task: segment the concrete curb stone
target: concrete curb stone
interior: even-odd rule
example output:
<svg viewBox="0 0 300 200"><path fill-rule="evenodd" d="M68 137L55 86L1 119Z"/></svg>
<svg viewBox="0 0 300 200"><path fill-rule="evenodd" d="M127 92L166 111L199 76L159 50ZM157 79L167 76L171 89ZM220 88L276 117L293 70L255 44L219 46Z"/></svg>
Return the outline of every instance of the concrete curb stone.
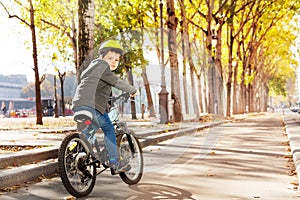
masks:
<svg viewBox="0 0 300 200"><path fill-rule="evenodd" d="M300 131L299 129L300 121L296 121L296 120L289 117L284 117L284 122L288 139L290 145L291 151L296 169L297 174L298 178L298 182L300 179Z"/></svg>
<svg viewBox="0 0 300 200"><path fill-rule="evenodd" d="M34 180L38 178L43 175L45 176L49 176L54 174L58 172L58 168L57 161L52 159L51 160L43 161L36 164L25 165L20 167L5 170L0 172L0 188L3 188L20 184L26 182Z"/></svg>
<svg viewBox="0 0 300 200"><path fill-rule="evenodd" d="M58 148L56 147L44 147L39 149L35 149L24 151L16 152L12 154L5 154L0 157L0 169L5 168L11 166L19 166L28 163L32 163L41 160L46 160L54 158L57 158Z"/></svg>

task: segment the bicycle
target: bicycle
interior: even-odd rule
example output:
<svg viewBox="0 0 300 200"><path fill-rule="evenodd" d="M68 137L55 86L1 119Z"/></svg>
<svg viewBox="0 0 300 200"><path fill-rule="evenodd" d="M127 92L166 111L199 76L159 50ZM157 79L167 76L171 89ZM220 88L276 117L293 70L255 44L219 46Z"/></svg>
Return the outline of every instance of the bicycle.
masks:
<svg viewBox="0 0 300 200"><path fill-rule="evenodd" d="M96 177L107 169L110 169L112 175L118 174L110 167L107 150L104 141L100 141L96 137L95 131L96 133L97 121L92 120L91 113L85 110L81 112L74 112L74 120L78 122L84 122L90 131L89 136L85 136L83 132L70 134L64 138L59 149L58 156L58 162L59 172L63 185L70 194L76 197L83 197L89 195L92 191L96 182ZM109 114L111 120L114 124L117 142L117 145L120 157L128 162L131 168L129 171L119 173L120 178L127 184L130 185L136 184L141 180L144 166L141 146L138 140L132 131L128 127L126 121L119 121L118 114L119 116L118 108L121 102L127 102L130 96L128 93L123 93L116 97L112 97L111 100L113 106ZM118 105L116 100L120 100Z"/></svg>

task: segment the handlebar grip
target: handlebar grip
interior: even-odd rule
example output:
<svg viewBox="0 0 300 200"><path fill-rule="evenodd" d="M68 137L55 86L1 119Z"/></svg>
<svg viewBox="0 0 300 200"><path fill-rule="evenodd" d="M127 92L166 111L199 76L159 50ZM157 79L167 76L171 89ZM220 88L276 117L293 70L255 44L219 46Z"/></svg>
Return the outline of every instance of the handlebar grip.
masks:
<svg viewBox="0 0 300 200"><path fill-rule="evenodd" d="M124 102L126 102L127 103L130 96L130 94L128 93L124 93Z"/></svg>
<svg viewBox="0 0 300 200"><path fill-rule="evenodd" d="M116 102L117 100L122 98L123 96L123 100L126 104L130 96L130 94L128 93L122 93L122 94L116 97L112 96L111 95L110 100L112 104Z"/></svg>

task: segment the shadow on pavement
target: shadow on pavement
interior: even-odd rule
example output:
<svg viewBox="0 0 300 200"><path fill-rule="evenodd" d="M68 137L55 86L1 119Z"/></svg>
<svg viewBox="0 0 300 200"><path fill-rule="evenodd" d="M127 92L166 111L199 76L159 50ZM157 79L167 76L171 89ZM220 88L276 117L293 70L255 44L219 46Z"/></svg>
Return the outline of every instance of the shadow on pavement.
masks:
<svg viewBox="0 0 300 200"><path fill-rule="evenodd" d="M128 187L135 191L140 193L141 194L136 194L128 199L135 200L142 200L161 199L176 199L181 200L179 199L191 200L195 200L190 192L187 191L176 187L165 185L159 184L145 183L144 183Z"/></svg>

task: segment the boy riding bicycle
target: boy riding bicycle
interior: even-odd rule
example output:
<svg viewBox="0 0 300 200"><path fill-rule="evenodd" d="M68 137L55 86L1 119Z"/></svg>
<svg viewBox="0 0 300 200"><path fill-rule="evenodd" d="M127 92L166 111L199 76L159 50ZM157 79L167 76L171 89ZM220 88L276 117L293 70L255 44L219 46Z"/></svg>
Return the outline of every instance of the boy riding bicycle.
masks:
<svg viewBox="0 0 300 200"><path fill-rule="evenodd" d="M73 112L86 109L87 110L93 111L93 119L97 122L104 133L104 141L107 148L111 167L118 173L126 171L130 169L130 166L124 161L119 159L119 155L116 144L116 139L114 127L108 115L109 107L108 105L112 90L112 86L129 93L132 95L136 94L138 90L131 85L119 78L113 71L117 69L120 59L123 54L123 51L120 44L114 40L109 40L102 44L99 49L99 58L92 61L88 67L81 73L79 86L78 84L73 101ZM86 134L87 130L82 130Z"/></svg>

